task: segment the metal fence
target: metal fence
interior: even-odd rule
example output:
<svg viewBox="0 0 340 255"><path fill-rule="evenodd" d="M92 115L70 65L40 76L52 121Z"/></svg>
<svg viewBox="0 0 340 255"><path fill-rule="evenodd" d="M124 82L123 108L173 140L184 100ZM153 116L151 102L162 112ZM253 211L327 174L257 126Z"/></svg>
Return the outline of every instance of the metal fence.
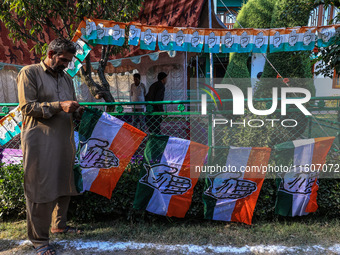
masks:
<svg viewBox="0 0 340 255"><path fill-rule="evenodd" d="M225 160L226 149L230 146L255 147L267 146L272 147L277 144L296 139L332 136L336 137L332 147L332 151L339 151L340 143L340 97L319 97L311 99L306 107L313 115L305 116L299 109L292 107L288 108L286 116L282 116L279 109L269 116L257 116L246 110L244 115L238 116L233 115L231 110L216 109L214 102L208 101L207 114L201 115L201 102L197 100L185 101L177 101L151 102L119 103L80 103L87 107L94 107L104 110L115 108L115 112L108 112L112 115L138 128L148 134L154 133L186 139L210 146L208 162L213 162L220 160ZM22 156L20 148L20 134L0 148L2 162L6 164L13 163L20 163ZM260 99L253 103L257 109L269 109L271 105L271 99ZM17 106L17 104L0 103L1 111L0 117L6 115L8 111ZM147 136L135 154L134 158L142 158ZM165 112L153 112L153 108L161 103ZM167 111L169 105L177 106L177 111ZM224 100L223 104L229 109L232 101ZM135 110L141 105L145 106L146 112Z"/></svg>

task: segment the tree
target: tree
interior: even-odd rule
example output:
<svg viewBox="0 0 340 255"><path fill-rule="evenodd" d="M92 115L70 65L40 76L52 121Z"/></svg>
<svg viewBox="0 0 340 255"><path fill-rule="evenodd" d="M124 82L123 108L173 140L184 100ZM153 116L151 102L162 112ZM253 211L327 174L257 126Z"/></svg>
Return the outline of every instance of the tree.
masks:
<svg viewBox="0 0 340 255"><path fill-rule="evenodd" d="M9 36L14 41L21 40L25 42L29 39L35 43L34 50L39 54L45 54L49 41L47 34L53 38L57 37L61 37L71 40L79 24L85 17L109 20L113 20L119 22L129 22L134 17L138 15L139 8L143 0L136 0L132 1L126 0L80 0L76 1L66 0L32 0L28 1L24 0L0 0L0 19L5 25L10 32ZM114 99L109 90L109 84L104 75L104 71L110 56L114 54L122 51L122 47L103 45L101 49L101 57L99 63L98 72L100 83L96 83L91 76L91 64L90 53L86 59L86 69L81 68L81 74L92 95L98 99L102 98L107 102L114 102ZM115 110L112 107L108 110Z"/></svg>
<svg viewBox="0 0 340 255"><path fill-rule="evenodd" d="M317 75L320 74L326 77L332 78L334 73L333 70L335 69L338 75L340 72L340 35L340 31L338 30L333 44L325 48L320 48L318 53L318 57L314 61L314 63L321 61L323 63L316 65L315 72ZM329 8L332 6L340 8L340 2L332 0L315 0L317 1L310 0L313 4L315 8L323 3L325 9ZM340 23L340 12L338 12L336 16L335 16L331 22Z"/></svg>

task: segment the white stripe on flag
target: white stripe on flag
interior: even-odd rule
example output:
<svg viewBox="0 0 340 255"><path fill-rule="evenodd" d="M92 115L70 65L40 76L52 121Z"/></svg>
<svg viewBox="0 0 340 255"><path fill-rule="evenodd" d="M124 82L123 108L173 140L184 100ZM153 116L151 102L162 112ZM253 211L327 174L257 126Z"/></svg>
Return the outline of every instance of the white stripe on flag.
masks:
<svg viewBox="0 0 340 255"><path fill-rule="evenodd" d="M313 154L314 146L315 142L314 139L300 139L302 140L297 140L293 141L294 147L295 145L294 154L294 165L298 166L309 165L312 163ZM302 215L306 215L309 214L305 212L307 206L310 198L310 194L293 194L292 211L292 216Z"/></svg>
<svg viewBox="0 0 340 255"><path fill-rule="evenodd" d="M164 163L170 165L168 166L174 167L178 169L178 172L174 175L178 176L179 170L180 172L182 166L190 144L190 141L173 137L169 137L167 144L162 156L160 163ZM159 190L154 190L153 194L146 209L148 211L161 215L167 215L168 208L172 195L161 194Z"/></svg>
<svg viewBox="0 0 340 255"><path fill-rule="evenodd" d="M250 147L230 147L227 160L226 163L227 168L229 167L228 166L232 167L235 166L238 172L239 171L240 171L241 166L247 166L248 159L252 148ZM225 199L218 199L216 202L215 208L214 209L213 220L217 220L230 221L237 200ZM244 172L243 172L241 177L239 178L243 178L244 174Z"/></svg>
<svg viewBox="0 0 340 255"><path fill-rule="evenodd" d="M313 154L314 146L314 139L304 139L302 140L297 140L293 141L294 147L295 145L294 154L294 165L296 166L310 164L312 163Z"/></svg>
<svg viewBox="0 0 340 255"><path fill-rule="evenodd" d="M109 142L109 147L112 143L112 142L122 126L123 126L124 122L104 112L98 121L91 135L91 138L95 138Z"/></svg>
<svg viewBox="0 0 340 255"><path fill-rule="evenodd" d="M100 169L94 168L90 169L82 169L83 188L82 192L84 192L86 190L90 190L91 186L93 182L97 177Z"/></svg>

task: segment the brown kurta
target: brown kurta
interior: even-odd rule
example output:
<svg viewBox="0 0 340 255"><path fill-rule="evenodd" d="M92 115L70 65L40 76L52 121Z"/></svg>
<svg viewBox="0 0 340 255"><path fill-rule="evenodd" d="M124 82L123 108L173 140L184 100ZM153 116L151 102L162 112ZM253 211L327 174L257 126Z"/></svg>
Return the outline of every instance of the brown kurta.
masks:
<svg viewBox="0 0 340 255"><path fill-rule="evenodd" d="M19 100L19 104L23 115L23 123L21 135L22 148L23 152L24 180L25 195L33 202L38 203L45 203L50 202L61 196L68 196L77 194L74 183L73 170L75 151L72 116L72 114L62 111L59 101L76 100L72 79L68 75L64 74L58 75L58 79L54 78L46 67L42 61L40 64L32 65L23 68L20 72L17 78Z"/></svg>

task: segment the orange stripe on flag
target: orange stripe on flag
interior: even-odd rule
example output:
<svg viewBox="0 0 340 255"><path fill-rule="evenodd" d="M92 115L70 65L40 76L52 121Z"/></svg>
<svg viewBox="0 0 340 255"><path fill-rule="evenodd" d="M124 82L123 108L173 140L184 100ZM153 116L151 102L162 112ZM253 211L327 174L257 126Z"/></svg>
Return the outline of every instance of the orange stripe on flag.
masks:
<svg viewBox="0 0 340 255"><path fill-rule="evenodd" d="M206 155L208 151L209 147L204 145L193 142L191 142L187 152L180 171L178 175L184 177L190 178L191 174L190 172L190 168L196 166L202 166ZM168 207L167 216L171 217L174 216L180 218L184 218L186 213L189 209L192 199L193 191L196 184L198 180L199 174L195 178L191 177L192 187L185 193L181 195L173 195L170 200Z"/></svg>
<svg viewBox="0 0 340 255"><path fill-rule="evenodd" d="M314 212L318 209L317 198L317 193L319 186L317 184L317 179L316 179L313 184L309 201L306 207L305 212L309 213Z"/></svg>
<svg viewBox="0 0 340 255"><path fill-rule="evenodd" d="M97 193L106 197L110 199L112 195L112 192L116 185L123 172L127 166L131 159L131 158L139 146L146 134L139 130L128 124L124 123L116 135L109 149L114 153L119 160L119 166L108 169L100 169L97 178L93 182L91 186L90 191Z"/></svg>
<svg viewBox="0 0 340 255"><path fill-rule="evenodd" d="M252 218L253 214L259 194L263 183L266 172L255 173L249 172L245 172L243 179L248 180L255 182L257 186L257 190L251 194L244 198L237 200L231 217L231 221L242 222L247 223L245 224L251 225ZM260 148L254 147L251 151L248 159L247 166L267 166L269 160L271 149L269 148Z"/></svg>

